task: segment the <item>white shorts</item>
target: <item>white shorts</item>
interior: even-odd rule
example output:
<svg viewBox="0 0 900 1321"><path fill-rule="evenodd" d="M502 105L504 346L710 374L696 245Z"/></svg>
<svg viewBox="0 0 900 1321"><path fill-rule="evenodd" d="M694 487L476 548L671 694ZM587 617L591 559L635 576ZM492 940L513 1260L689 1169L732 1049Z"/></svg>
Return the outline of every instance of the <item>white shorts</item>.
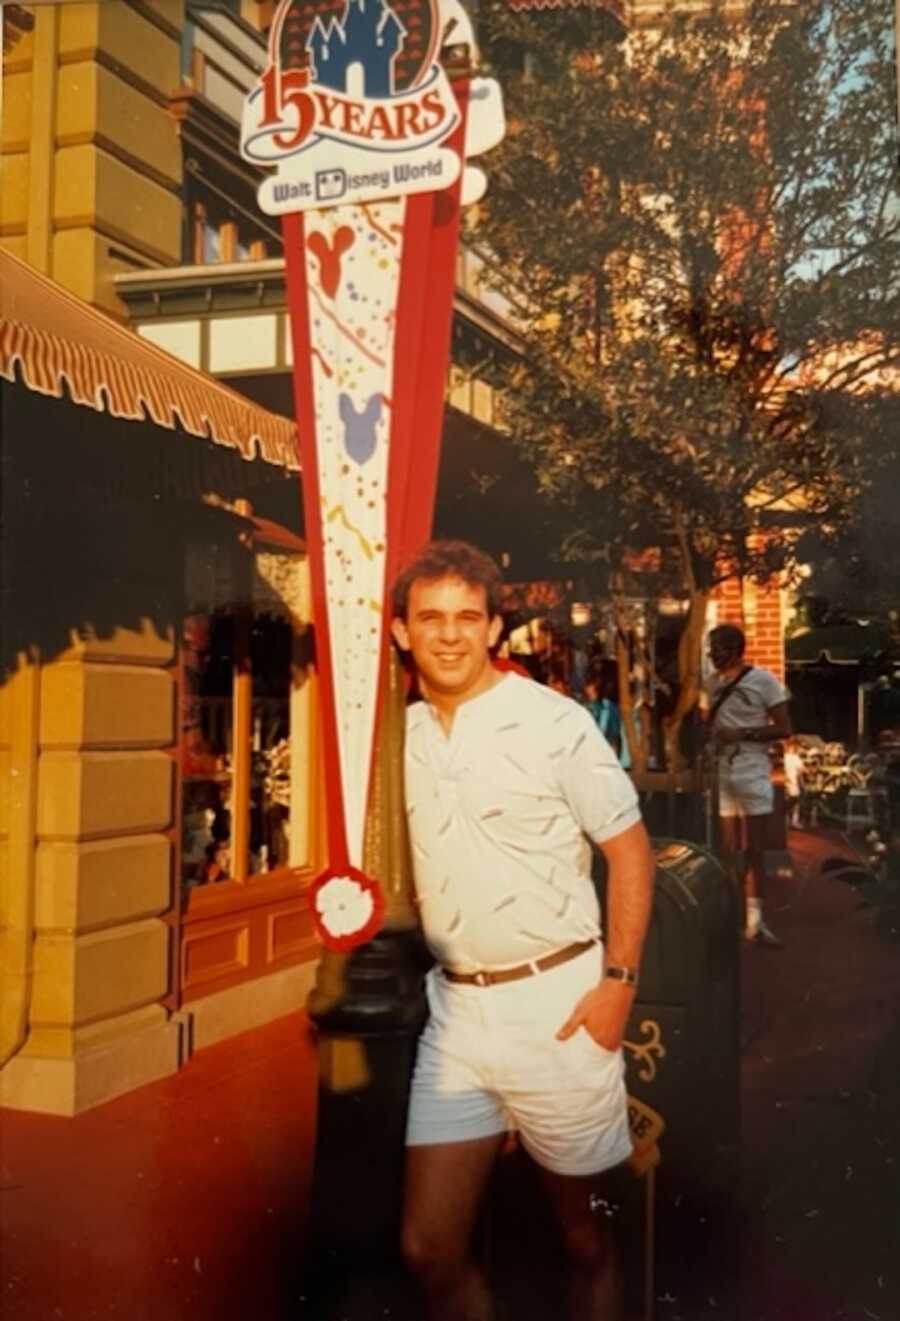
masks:
<svg viewBox="0 0 900 1321"><path fill-rule="evenodd" d="M730 766L719 763L719 815L725 817L768 815L774 808L774 790L767 767L754 764L743 766L739 761Z"/></svg>
<svg viewBox="0 0 900 1321"><path fill-rule="evenodd" d="M582 994L597 982L603 965L599 949L590 949L563 965L527 978L488 987L451 983L437 967L427 974L426 987L431 1016L420 1038L412 1086L407 1133L407 1145L439 1144L482 1138L517 1129L522 1145L540 1166L566 1176L587 1176L617 1165L631 1155L622 1051L610 1052L597 1045L582 1026L565 1042L554 1037Z"/></svg>

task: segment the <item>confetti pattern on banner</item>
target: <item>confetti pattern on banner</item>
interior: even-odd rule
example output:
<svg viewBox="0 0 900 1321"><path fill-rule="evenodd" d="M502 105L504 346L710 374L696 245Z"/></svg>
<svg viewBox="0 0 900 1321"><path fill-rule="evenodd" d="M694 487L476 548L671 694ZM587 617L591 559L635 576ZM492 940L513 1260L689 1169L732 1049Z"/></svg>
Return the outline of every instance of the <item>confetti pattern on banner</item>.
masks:
<svg viewBox="0 0 900 1321"><path fill-rule="evenodd" d="M387 528L388 443L391 426L395 324L406 201L398 199L384 203L339 207L308 215L306 227L306 274L315 415L317 419L317 459L330 648L348 854L354 866L361 867L370 763L373 743L382 638Z"/></svg>

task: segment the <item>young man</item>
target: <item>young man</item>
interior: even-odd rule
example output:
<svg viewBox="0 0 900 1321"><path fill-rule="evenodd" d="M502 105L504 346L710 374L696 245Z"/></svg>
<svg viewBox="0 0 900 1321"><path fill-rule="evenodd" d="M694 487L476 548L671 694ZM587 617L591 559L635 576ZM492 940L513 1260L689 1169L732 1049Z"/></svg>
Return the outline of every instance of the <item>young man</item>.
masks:
<svg viewBox="0 0 900 1321"><path fill-rule="evenodd" d="M437 961L426 982L431 1017L420 1040L410 1103L403 1242L405 1257L423 1285L432 1321L487 1321L494 1316L490 1295L469 1251L472 1225L493 1164L510 1124L537 1164L560 1223L572 1267L571 1316L579 1321L615 1321L620 1315L619 1285L609 1230L591 1210L597 1175L630 1155L621 1043L634 994L656 867L630 782L584 708L538 683L494 669L489 652L499 636L499 570L490 558L463 542L435 542L426 547L395 585L393 634L400 647L411 654L423 699L407 710L406 795L418 900L424 932ZM586 835L604 852L608 866L608 930L603 951Z"/></svg>
<svg viewBox="0 0 900 1321"><path fill-rule="evenodd" d="M720 834L724 855L734 865L737 853L743 848L745 860L742 881L745 904L744 939L771 948L781 948L781 942L763 921L764 855L773 834L774 794L767 745L791 734L788 712L788 692L776 677L767 670L744 664L745 638L742 631L734 625L722 625L712 630L709 637L709 655L716 673L710 684L708 698L708 718L718 759Z"/></svg>

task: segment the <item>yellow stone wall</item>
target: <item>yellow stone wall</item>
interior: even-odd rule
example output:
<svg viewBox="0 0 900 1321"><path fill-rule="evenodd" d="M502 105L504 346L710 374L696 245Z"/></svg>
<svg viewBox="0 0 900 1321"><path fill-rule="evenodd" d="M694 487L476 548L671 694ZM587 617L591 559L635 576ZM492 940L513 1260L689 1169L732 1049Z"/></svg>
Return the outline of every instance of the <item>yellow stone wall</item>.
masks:
<svg viewBox="0 0 900 1321"><path fill-rule="evenodd" d="M174 685L171 673L155 669L136 670L133 666L72 661L46 666L42 672L40 741L42 748L151 748L171 741L173 715Z"/></svg>
<svg viewBox="0 0 900 1321"><path fill-rule="evenodd" d="M181 152L175 119L168 113L167 99L180 83L180 35L184 22L184 0L155 0L151 3L112 2L35 6L33 30L20 36L4 60L4 110L0 152L0 243L88 301L119 315L123 314L112 284L113 275L138 268L178 264L182 253Z"/></svg>
<svg viewBox="0 0 900 1321"><path fill-rule="evenodd" d="M34 116L31 68L34 56L34 31L19 33L10 51L3 56L3 112L0 118L0 242L18 256L25 257L28 210L29 144Z"/></svg>
<svg viewBox="0 0 900 1321"><path fill-rule="evenodd" d="M21 1047L27 1035L28 1003L32 979L34 916L34 843L37 795L39 669L32 659L22 653L0 686L0 779L3 797L0 812L0 1067Z"/></svg>
<svg viewBox="0 0 900 1321"><path fill-rule="evenodd" d="M171 844L163 834L141 834L83 842L43 841L36 851L36 927L48 930L90 930L160 914L168 908L170 900Z"/></svg>
<svg viewBox="0 0 900 1321"><path fill-rule="evenodd" d="M38 798L38 837L44 839L95 839L132 831L164 830L172 818L172 760L163 752L116 753L41 751Z"/></svg>
<svg viewBox="0 0 900 1321"><path fill-rule="evenodd" d="M35 945L35 970L31 1006L31 1020L34 1025L46 1024L68 1027L95 1023L163 999L168 986L167 930L164 924L154 918L108 930L78 934L67 931L39 934Z"/></svg>
<svg viewBox="0 0 900 1321"><path fill-rule="evenodd" d="M0 687L0 850L4 847L8 838L9 822L9 808L11 777L11 768L12 716L10 694L10 686L3 683Z"/></svg>
<svg viewBox="0 0 900 1321"><path fill-rule="evenodd" d="M33 933L27 1039L0 1075L0 1100L12 1106L69 1114L176 1070L179 1060L179 1028L163 1005L172 983L173 938L166 916L173 902L173 843L168 833L173 823L175 711L171 665L174 658L173 636L161 637L147 624L138 630L119 629L108 639L73 638L72 647L39 668L34 726L37 774L33 884ZM8 696L0 695L0 752L9 740ZM10 877L12 887L26 879Z"/></svg>

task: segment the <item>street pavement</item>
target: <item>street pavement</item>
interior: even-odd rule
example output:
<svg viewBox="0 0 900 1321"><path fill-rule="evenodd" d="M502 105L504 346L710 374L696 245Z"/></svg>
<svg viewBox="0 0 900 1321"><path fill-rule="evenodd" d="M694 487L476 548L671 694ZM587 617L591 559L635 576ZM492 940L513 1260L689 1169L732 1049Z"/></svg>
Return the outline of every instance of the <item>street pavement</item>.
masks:
<svg viewBox="0 0 900 1321"><path fill-rule="evenodd" d="M900 944L878 910L861 903L859 891L833 869L840 856L852 857L837 835L792 833L790 840L796 878L773 886L766 918L786 943L781 952L751 946L743 951L742 1150L743 1164L742 1321L896 1321L900 1316Z"/></svg>
<svg viewBox="0 0 900 1321"><path fill-rule="evenodd" d="M70 1119L3 1111L0 1186L3 1321L86 1321L127 1316L132 1321L287 1321L301 1315L303 1246L314 1138L315 1048L304 1017L297 1014L199 1053L178 1075ZM723 1254L717 1271L701 1241L702 1227L682 1241L688 1287L676 1293L660 1283L653 1303L656 1321L898 1321L900 1305L900 941L890 938L852 884L829 870L848 850L838 835L793 832L789 841L796 874L773 887L766 917L785 942L784 949L742 948L742 1166L728 1221L736 1252ZM562 1321L562 1303L527 1290L510 1321ZM373 1303L355 1321L392 1315ZM520 1250L523 1278L531 1264Z"/></svg>

